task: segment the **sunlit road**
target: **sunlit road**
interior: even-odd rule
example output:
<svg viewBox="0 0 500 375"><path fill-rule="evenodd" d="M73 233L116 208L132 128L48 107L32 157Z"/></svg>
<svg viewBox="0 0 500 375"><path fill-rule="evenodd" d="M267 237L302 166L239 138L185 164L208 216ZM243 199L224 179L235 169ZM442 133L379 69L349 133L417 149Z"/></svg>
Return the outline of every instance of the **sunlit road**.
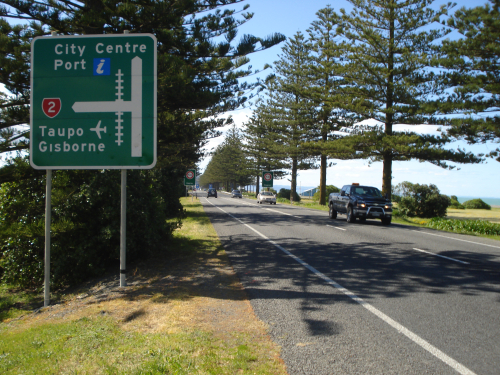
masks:
<svg viewBox="0 0 500 375"><path fill-rule="evenodd" d="M259 318L269 325L271 337L282 347L282 357L290 374L500 374L500 243L490 240L398 225L382 226L380 221L369 220L365 223L348 224L343 216L331 221L326 213L282 205L261 205L252 200L234 198L219 192L218 199L199 194L200 199L225 248Z"/></svg>

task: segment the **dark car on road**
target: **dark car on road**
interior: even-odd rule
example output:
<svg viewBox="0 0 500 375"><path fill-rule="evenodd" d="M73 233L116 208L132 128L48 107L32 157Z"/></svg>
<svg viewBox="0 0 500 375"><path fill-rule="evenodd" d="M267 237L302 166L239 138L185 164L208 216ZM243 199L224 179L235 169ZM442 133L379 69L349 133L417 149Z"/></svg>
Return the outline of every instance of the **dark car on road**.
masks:
<svg viewBox="0 0 500 375"><path fill-rule="evenodd" d="M213 197L217 198L217 193L216 189L212 188L210 188L209 190L208 188L207 194L207 198L212 196Z"/></svg>
<svg viewBox="0 0 500 375"><path fill-rule="evenodd" d="M232 198L237 197L242 198L242 193L238 190L232 190L231 195Z"/></svg>

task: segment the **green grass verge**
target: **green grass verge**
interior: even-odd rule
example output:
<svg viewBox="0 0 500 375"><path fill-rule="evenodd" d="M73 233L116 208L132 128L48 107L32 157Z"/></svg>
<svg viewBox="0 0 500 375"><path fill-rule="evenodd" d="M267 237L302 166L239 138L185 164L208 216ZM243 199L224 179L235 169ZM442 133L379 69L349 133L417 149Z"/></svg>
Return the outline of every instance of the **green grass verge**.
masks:
<svg viewBox="0 0 500 375"><path fill-rule="evenodd" d="M10 332L5 329L1 330L2 339L0 343L0 374L15 373L52 374L61 373L125 374L272 374L277 369L266 366L266 361L260 361L251 345L245 337L240 337L240 342L228 342L215 338L212 334L198 330L184 333L168 334L161 333L153 334L143 334L135 332L125 332L109 317L93 317L57 324L47 324L20 332Z"/></svg>

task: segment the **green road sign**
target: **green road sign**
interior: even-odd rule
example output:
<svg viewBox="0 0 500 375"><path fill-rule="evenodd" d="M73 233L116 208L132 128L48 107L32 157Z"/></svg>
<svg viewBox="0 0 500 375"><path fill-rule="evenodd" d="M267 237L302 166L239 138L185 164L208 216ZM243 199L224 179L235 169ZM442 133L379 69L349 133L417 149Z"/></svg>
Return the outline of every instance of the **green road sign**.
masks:
<svg viewBox="0 0 500 375"><path fill-rule="evenodd" d="M185 186L195 186L196 184L195 179L196 181L196 170L194 169L190 169L186 171L184 182Z"/></svg>
<svg viewBox="0 0 500 375"><path fill-rule="evenodd" d="M262 187L273 187L273 172L271 171L263 171L262 174Z"/></svg>
<svg viewBox="0 0 500 375"><path fill-rule="evenodd" d="M31 48L31 123L30 156L31 165L37 169L125 169L152 168L156 163L156 112L157 44L155 36L150 34L115 34L109 35L63 36L38 37L33 40Z"/></svg>

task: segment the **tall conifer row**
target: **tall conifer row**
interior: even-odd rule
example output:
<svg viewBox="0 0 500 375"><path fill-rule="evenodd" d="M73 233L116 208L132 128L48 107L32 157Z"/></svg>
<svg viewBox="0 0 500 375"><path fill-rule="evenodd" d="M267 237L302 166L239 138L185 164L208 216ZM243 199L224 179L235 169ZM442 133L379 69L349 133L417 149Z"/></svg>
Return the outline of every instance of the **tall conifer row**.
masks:
<svg viewBox="0 0 500 375"><path fill-rule="evenodd" d="M1 124L4 128L17 123L29 124L29 103L26 99L29 88L29 44L35 35L49 35L53 31L63 35L110 34L122 34L126 29L132 33L152 33L157 37L158 63L158 165L179 169L180 174L186 167L190 167L202 157L201 149L209 138L217 135L217 128L231 122L222 114L240 107L252 94L257 82L245 82L244 78L254 73L248 65L248 54L269 48L283 41L286 37L276 33L264 38L248 35L237 38L237 28L252 19L253 13L247 11L248 5L239 10L229 9L228 5L236 5L243 0L191 0L187 1L167 0L160 1L140 0L131 0L124 2L120 0L66 1L36 0L0 0L0 16L31 22L25 30L13 29L9 31L4 19L0 25L2 30L0 83L5 83L8 90L15 89L14 94L21 94L20 101L11 100L6 106L2 97ZM3 131L3 141L12 144L16 141L11 134ZM15 113L16 119L9 118L21 104L23 111ZM16 144L27 149L28 140Z"/></svg>
<svg viewBox="0 0 500 375"><path fill-rule="evenodd" d="M279 60L275 62L276 77L268 85L268 98L259 104L255 112L256 117L266 130L264 141L268 156L274 159L280 159L286 162L286 168L291 170L291 197L296 193L298 170L309 169L314 166L314 158L309 150L303 147L303 143L312 139L312 128L315 108L312 102L301 94L303 87L309 84L304 68L309 64L310 59L303 34L299 31L294 37L287 41L282 49L283 54L279 56Z"/></svg>
<svg viewBox="0 0 500 375"><path fill-rule="evenodd" d="M452 126L448 134L459 137L463 137L470 143L493 141L499 144L500 140L500 117L498 113L500 105L500 0L491 0L488 4L470 9L460 8L448 21L448 26L461 33L461 38L457 40L444 40L442 46L442 54L438 60L440 66L448 69L443 83L454 91L445 100L440 102L439 106L443 114L452 114L460 116L451 121ZM498 148L489 155L495 157L500 163L500 149ZM442 123L451 123L448 119Z"/></svg>
<svg viewBox="0 0 500 375"><path fill-rule="evenodd" d="M239 186L244 186L249 184L253 175L251 167L251 161L244 150L242 142L242 136L239 130L234 125L227 133L224 142L217 147L206 169L199 179L202 185L214 184L218 187L222 184L229 191L231 187L236 188Z"/></svg>
<svg viewBox="0 0 500 375"><path fill-rule="evenodd" d="M361 0L349 0L354 6L354 10L349 14L342 10L342 26L339 32L347 38L345 54L348 60L344 77L350 83L346 103L347 107L366 118L373 118L383 123L383 128L378 131L366 132L351 139L355 148L362 151L372 161L383 161L383 193L391 196L392 162L414 159L430 162L443 167L449 167L443 160L462 162L478 161L470 154L466 154L462 151L449 151L441 148L450 140L445 137L421 136L413 132L405 133L393 133L393 125L397 123L415 125L425 123L431 113L426 105L436 95L440 93L440 88L434 84L436 78L430 67L430 56L437 52L436 45L447 32L446 28L430 29L450 8L451 4L443 5L437 12L429 8L433 0L393 0L383 1Z"/></svg>
<svg viewBox="0 0 500 375"><path fill-rule="evenodd" d="M338 34L338 27L341 20L339 16L331 7L327 7L316 12L317 18L308 30L309 38L307 46L311 53L310 63L307 67L307 77L310 83L304 87L302 93L305 97L310 98L316 109L315 123L311 130L315 138L323 144L328 141L340 138L333 132L353 124L353 114L348 112L345 108L345 98L343 93L346 82L342 77L343 72L346 61L342 39ZM320 146L320 190L319 203L325 206L326 196L327 155Z"/></svg>
<svg viewBox="0 0 500 375"><path fill-rule="evenodd" d="M268 130L264 122L263 123L255 113L245 124L244 137L244 148L248 156L252 163L251 171L256 178L256 195L259 195L260 183L260 178L262 171L274 171L274 178L278 179L284 176L283 168L284 170L286 168L286 164L282 158L277 158L268 151L269 144L267 140L268 134Z"/></svg>

